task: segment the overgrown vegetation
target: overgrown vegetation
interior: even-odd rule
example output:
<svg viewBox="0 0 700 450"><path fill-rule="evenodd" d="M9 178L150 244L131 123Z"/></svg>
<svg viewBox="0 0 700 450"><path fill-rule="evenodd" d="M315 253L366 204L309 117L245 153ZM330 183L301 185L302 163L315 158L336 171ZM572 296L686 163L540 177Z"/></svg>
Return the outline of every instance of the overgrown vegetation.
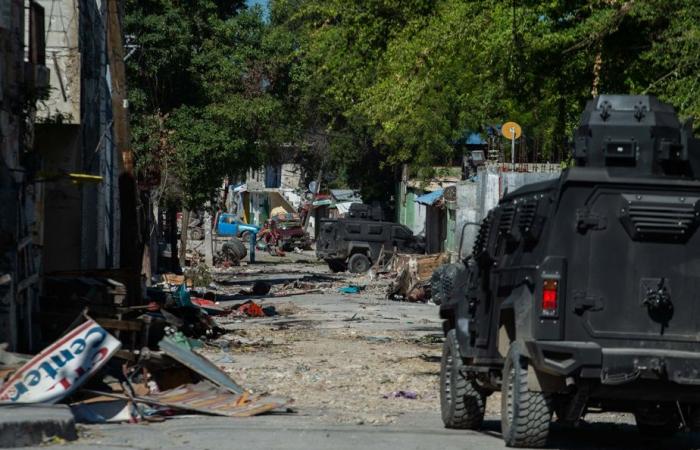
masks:
<svg viewBox="0 0 700 450"><path fill-rule="evenodd" d="M177 196L194 206L209 197L221 178L284 156L302 161L311 174L323 169L326 185L361 187L367 200L388 198L399 166L408 162L421 173L454 158L456 146L472 131L483 132L485 127L513 119L522 125L530 160L557 160L568 152L567 142L585 102L596 93L649 93L675 104L682 116L699 115L700 3L694 0L435 0L270 0L268 17L259 9L246 9L241 1L192 0L183 2L164 0L127 0L127 28L138 48L128 62L136 146L142 169L168 169Z"/></svg>

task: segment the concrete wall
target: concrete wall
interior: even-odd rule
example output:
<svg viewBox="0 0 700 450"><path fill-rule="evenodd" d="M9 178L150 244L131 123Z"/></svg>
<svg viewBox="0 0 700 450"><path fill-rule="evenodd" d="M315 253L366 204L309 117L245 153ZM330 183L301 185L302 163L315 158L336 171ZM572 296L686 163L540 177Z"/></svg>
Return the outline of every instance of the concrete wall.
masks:
<svg viewBox="0 0 700 450"><path fill-rule="evenodd" d="M496 206L503 195L527 184L553 179L558 177L560 173L559 166L555 165L549 165L543 170L536 172L514 172L502 171L502 167L494 166L479 168L475 182L463 182L457 186L457 218L455 224L456 245L454 249L455 259L470 254L479 228L473 223L480 223L486 216L489 210ZM464 229L461 248L459 248L459 240L462 233Z"/></svg>
<svg viewBox="0 0 700 450"><path fill-rule="evenodd" d="M51 71L50 76L51 90L49 94L49 98L39 105L38 114L38 121L58 121L65 124L79 124L81 120L81 58L79 32L79 27L81 23L81 8L88 2L69 0L37 0L45 9L45 23L47 54L47 64Z"/></svg>
<svg viewBox="0 0 700 450"><path fill-rule="evenodd" d="M116 153L112 139L111 85L106 44L106 0L39 0L45 7L45 22L47 41L47 62L56 69L51 74L51 96L39 114L40 123L36 125L38 148L43 157L43 171L52 174L83 173L103 176L101 184L85 183L78 185L61 180L46 184L44 241L46 245L44 263L46 271L110 268L119 266L119 224L118 191L119 157Z"/></svg>

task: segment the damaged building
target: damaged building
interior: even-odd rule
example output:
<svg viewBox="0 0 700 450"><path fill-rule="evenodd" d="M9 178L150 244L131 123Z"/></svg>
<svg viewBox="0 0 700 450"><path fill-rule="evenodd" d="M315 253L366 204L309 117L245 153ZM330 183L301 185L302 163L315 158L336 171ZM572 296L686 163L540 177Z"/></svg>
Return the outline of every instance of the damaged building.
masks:
<svg viewBox="0 0 700 450"><path fill-rule="evenodd" d="M39 0L45 7L47 62L51 70L50 95L39 107L36 128L36 148L42 160L42 172L52 181L43 184L44 204L41 243L43 247L43 266L46 273L59 271L116 267L119 262L119 225L118 196L119 156L115 149L112 133L112 109L107 47L107 1ZM86 174L94 177L75 177L70 174Z"/></svg>
<svg viewBox="0 0 700 450"><path fill-rule="evenodd" d="M6 342L12 349L27 349L33 346L34 334L31 326L39 295L39 274L40 254L34 243L38 230L37 213L41 208L37 175L37 159L33 139L34 131L32 126L36 102L47 89L48 73L45 63L44 40L44 10L36 1L6 0L0 3L0 202L3 206L3 212L0 216L0 342Z"/></svg>
<svg viewBox="0 0 700 450"><path fill-rule="evenodd" d="M108 29L118 15L112 2L105 0L5 0L0 3L0 187L0 201L4 207L0 220L0 343L6 342L11 350L30 351L40 347L40 326L46 319L39 311L48 291L47 282L56 277L92 274L121 266L120 227L121 223L119 181L124 166L114 136L112 72Z"/></svg>

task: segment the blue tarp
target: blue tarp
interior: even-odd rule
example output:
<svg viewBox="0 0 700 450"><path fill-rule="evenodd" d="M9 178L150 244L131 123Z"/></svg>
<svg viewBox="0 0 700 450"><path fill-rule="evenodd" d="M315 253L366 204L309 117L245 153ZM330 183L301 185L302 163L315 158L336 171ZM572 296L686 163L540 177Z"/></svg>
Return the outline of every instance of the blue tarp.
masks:
<svg viewBox="0 0 700 450"><path fill-rule="evenodd" d="M488 143L482 138L480 133L471 133L467 136L466 143L468 145L483 145Z"/></svg>
<svg viewBox="0 0 700 450"><path fill-rule="evenodd" d="M443 195L445 189L441 189L419 196L414 201L421 204L430 205L428 206L435 204Z"/></svg>

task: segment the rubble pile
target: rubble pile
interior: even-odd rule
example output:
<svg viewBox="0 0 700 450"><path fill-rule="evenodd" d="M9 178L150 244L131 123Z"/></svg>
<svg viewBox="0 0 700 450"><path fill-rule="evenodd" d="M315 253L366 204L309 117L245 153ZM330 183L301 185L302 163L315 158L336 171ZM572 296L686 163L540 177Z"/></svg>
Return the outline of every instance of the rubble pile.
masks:
<svg viewBox="0 0 700 450"><path fill-rule="evenodd" d="M243 290L233 296L190 288L184 276L165 273L157 285L147 290L147 298L138 306L125 306L123 285L113 280L84 278L58 280L71 295L60 300L61 289L57 289L58 298L54 306L63 306L63 318L73 312L71 327L56 336L56 340L35 356L14 354L0 348L0 403L13 404L24 403L69 404L77 422L89 423L157 421L183 413L195 413L233 417L251 416L272 411L287 412L292 400L255 394L241 386L217 366L199 354L198 350L215 343L224 333L216 318L234 317L239 319L273 316L277 314L274 306L263 306L245 297L265 295L271 286L257 282L250 291ZM218 302L224 299L241 301L225 307ZM227 341L236 345L250 345L232 339Z"/></svg>

